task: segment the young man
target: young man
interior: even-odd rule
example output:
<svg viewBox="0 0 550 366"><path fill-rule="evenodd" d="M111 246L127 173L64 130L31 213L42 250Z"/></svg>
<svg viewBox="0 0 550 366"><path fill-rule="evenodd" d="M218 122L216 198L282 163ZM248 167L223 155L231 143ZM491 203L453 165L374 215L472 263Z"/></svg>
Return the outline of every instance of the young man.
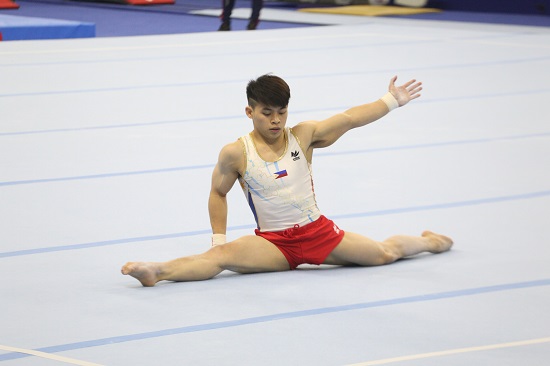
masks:
<svg viewBox="0 0 550 366"><path fill-rule="evenodd" d="M388 92L379 100L352 108L321 121L305 121L292 128L286 127L290 88L283 79L269 74L250 81L247 87L248 106L244 110L253 123L252 132L223 147L213 172L208 206L213 233L211 249L203 254L181 258L166 262L130 262L123 266L122 273L136 278L145 286L152 286L159 281L192 281L210 279L224 270L246 273L292 270L302 263L370 266L388 264L402 258L424 252L439 253L451 249L452 239L426 230L421 236L396 235L379 243L361 235L344 231L320 213L315 200L311 168L313 149L330 146L349 130L366 125L379 119L392 110L420 97L421 83L413 79L401 86L395 86L396 76L391 79ZM226 195L238 179L257 222L256 235L245 236L225 244L227 209Z"/></svg>

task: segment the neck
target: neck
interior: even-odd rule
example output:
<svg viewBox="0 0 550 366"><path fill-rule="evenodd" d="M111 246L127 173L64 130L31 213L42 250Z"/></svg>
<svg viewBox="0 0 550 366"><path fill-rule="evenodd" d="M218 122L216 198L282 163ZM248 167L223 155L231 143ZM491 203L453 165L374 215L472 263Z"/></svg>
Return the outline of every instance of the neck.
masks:
<svg viewBox="0 0 550 366"><path fill-rule="evenodd" d="M283 156L286 151L287 147L287 141L286 130L279 136L271 141L264 138L258 134L253 130L250 134L256 150L262 159L266 161L277 161Z"/></svg>

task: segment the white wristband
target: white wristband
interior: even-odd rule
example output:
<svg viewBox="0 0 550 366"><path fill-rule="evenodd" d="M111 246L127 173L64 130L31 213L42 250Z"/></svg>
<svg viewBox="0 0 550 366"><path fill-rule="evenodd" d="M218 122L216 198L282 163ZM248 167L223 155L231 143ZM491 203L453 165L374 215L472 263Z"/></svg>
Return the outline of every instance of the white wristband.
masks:
<svg viewBox="0 0 550 366"><path fill-rule="evenodd" d="M212 237L212 243L211 241L212 246L214 246L221 245L226 243L226 235L224 234L213 234Z"/></svg>
<svg viewBox="0 0 550 366"><path fill-rule="evenodd" d="M395 97L389 92L388 92L379 100L382 100L387 106L389 110L390 111L391 111L399 107L399 104Z"/></svg>

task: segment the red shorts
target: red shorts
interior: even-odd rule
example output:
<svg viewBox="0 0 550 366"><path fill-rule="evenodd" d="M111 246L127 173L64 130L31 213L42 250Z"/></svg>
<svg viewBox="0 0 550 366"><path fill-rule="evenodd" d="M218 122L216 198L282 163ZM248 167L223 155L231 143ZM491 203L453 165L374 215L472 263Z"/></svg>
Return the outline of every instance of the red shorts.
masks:
<svg viewBox="0 0 550 366"><path fill-rule="evenodd" d="M306 263L319 265L323 263L328 256L341 241L344 235L344 231L338 228L335 223L324 216L320 216L316 221L301 227L295 224L295 227L276 232L262 232L255 230L256 235L264 238L274 244L283 254L286 258L289 264L291 269L295 269L298 265Z"/></svg>

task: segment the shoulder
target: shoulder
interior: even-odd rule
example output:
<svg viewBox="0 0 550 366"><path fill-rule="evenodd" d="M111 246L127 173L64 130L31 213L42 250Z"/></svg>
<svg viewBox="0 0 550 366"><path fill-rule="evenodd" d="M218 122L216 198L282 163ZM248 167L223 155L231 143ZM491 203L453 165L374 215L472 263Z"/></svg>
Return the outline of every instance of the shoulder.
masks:
<svg viewBox="0 0 550 366"><path fill-rule="evenodd" d="M244 147L242 141L239 139L235 141L224 146L221 150L219 154L218 160L218 164L222 170L231 170L235 171L239 173L243 170L244 156L245 156Z"/></svg>
<svg viewBox="0 0 550 366"><path fill-rule="evenodd" d="M235 157L242 155L244 150L243 149L243 144L241 140L237 138L237 140L228 144L223 147L222 148L220 152L220 156L224 155L223 156L228 158Z"/></svg>
<svg viewBox="0 0 550 366"><path fill-rule="evenodd" d="M315 132L317 121L304 121L291 128L292 133L298 138L303 148L307 149L311 143L313 136Z"/></svg>
<svg viewBox="0 0 550 366"><path fill-rule="evenodd" d="M307 156L310 162L312 153L314 138L318 122L312 120L308 121L301 122L295 126L291 128L292 133L296 136L302 149Z"/></svg>

